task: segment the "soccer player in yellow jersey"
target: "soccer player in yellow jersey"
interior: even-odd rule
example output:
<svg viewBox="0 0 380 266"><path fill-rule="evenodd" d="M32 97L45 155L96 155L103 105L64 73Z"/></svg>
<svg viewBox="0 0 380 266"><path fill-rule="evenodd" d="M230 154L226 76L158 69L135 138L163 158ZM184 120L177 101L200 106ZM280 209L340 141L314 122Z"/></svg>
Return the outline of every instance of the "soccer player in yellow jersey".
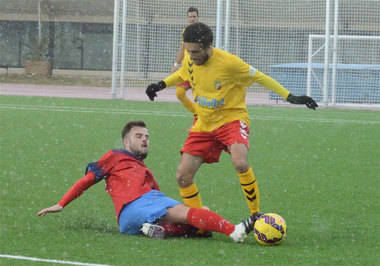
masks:
<svg viewBox="0 0 380 266"><path fill-rule="evenodd" d="M294 96L277 81L248 64L238 57L222 50L212 47L213 35L211 29L203 23L193 23L186 28L184 34L184 45L190 57L184 59L180 69L162 81L148 86L146 92L152 102L159 91L167 87L176 85L184 81L188 80L192 86L196 112L199 117L193 126L181 150L181 160L177 170L176 176L182 198L185 204L192 207L202 207L202 203L198 188L194 182L194 177L201 164L218 162L220 155L223 150L230 153L232 161L240 181L241 187L250 211L253 223L261 215L259 207L259 191L254 173L248 161L249 136L250 132L250 121L245 101L246 87L256 82L278 94L292 104L304 104L309 108L314 109L318 107L317 103L309 96Z"/></svg>

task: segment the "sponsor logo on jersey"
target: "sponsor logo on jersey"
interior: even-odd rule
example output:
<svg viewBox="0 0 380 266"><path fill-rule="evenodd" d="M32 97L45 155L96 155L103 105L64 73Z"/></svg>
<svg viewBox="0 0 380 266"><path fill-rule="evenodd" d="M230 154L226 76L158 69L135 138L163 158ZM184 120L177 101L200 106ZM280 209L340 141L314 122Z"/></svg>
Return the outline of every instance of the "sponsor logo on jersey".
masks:
<svg viewBox="0 0 380 266"><path fill-rule="evenodd" d="M213 109L214 108L219 107L224 105L224 99L218 100L214 98L209 98L202 96L196 96L194 100L197 103L201 106Z"/></svg>

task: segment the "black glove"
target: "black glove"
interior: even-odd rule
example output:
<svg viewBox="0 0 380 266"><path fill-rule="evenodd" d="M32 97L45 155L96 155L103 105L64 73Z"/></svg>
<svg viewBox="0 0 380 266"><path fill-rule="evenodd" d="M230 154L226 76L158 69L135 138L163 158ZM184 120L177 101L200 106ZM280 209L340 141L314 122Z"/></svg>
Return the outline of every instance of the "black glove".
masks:
<svg viewBox="0 0 380 266"><path fill-rule="evenodd" d="M164 81L160 81L157 83L153 83L148 86L146 90L146 93L150 100L153 101L154 101L154 98L157 97L157 92L166 88L166 85Z"/></svg>
<svg viewBox="0 0 380 266"><path fill-rule="evenodd" d="M311 97L303 95L304 96L295 96L291 94L289 94L287 98L287 101L293 104L304 104L309 108L315 110L318 106L318 105Z"/></svg>

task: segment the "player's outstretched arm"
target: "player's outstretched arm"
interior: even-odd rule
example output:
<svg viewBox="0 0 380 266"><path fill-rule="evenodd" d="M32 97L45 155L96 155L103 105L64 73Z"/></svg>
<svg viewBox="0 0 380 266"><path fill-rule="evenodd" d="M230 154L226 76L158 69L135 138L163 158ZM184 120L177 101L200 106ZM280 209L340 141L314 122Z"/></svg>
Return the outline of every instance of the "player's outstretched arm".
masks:
<svg viewBox="0 0 380 266"><path fill-rule="evenodd" d="M309 108L315 110L318 106L318 105L311 97L303 95L304 96L297 96L290 94L289 94L287 98L287 101L293 104L304 104Z"/></svg>
<svg viewBox="0 0 380 266"><path fill-rule="evenodd" d="M43 209L36 214L39 216L44 216L48 213L52 213L59 212L63 209L63 207L57 204L53 205L53 206Z"/></svg>
<svg viewBox="0 0 380 266"><path fill-rule="evenodd" d="M146 90L146 93L150 100L153 101L154 101L154 98L157 97L157 92L166 88L166 85L164 81L160 81L157 83L153 83L148 86Z"/></svg>
<svg viewBox="0 0 380 266"><path fill-rule="evenodd" d="M95 173L93 171L89 171L87 174L80 179L68 190L60 201L56 204L50 207L46 208L42 210L37 213L38 216L43 216L47 214L48 213L53 213L61 211L65 206L78 197L86 190L97 182L95 177Z"/></svg>

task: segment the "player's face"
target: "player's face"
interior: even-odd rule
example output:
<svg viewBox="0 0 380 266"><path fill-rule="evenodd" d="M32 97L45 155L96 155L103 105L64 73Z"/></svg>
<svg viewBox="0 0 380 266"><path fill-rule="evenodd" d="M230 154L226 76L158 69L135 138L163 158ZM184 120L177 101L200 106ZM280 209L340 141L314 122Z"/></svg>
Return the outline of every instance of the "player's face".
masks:
<svg viewBox="0 0 380 266"><path fill-rule="evenodd" d="M147 157L149 148L149 134L147 128L141 127L133 127L130 131L124 138L123 140L124 148L134 154L137 158L141 159L145 159Z"/></svg>
<svg viewBox="0 0 380 266"><path fill-rule="evenodd" d="M198 18L197 12L188 12L187 15L187 19L189 24L191 24L195 23L199 21L199 16Z"/></svg>
<svg viewBox="0 0 380 266"><path fill-rule="evenodd" d="M201 65L205 63L208 59L209 58L208 49L205 49L201 47L199 43L189 43L185 42L184 45L185 48L188 52L192 61L197 65Z"/></svg>

